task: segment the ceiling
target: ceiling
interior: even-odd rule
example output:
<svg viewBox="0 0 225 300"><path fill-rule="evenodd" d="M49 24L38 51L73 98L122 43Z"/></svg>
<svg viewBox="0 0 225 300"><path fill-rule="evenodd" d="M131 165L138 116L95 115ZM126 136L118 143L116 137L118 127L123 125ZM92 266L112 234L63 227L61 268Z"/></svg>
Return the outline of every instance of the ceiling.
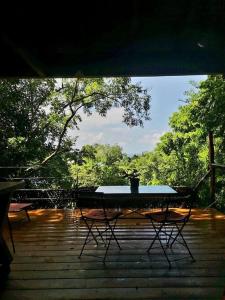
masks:
<svg viewBox="0 0 225 300"><path fill-rule="evenodd" d="M21 5L5 8L1 13L0 42L0 78L59 77L70 77L83 76L87 77L110 76L148 76L204 74L225 73L225 1L221 0L187 1L145 1L141 0L137 1L106 1L79 1L79 5L64 2L47 7L38 2L26 7Z"/></svg>

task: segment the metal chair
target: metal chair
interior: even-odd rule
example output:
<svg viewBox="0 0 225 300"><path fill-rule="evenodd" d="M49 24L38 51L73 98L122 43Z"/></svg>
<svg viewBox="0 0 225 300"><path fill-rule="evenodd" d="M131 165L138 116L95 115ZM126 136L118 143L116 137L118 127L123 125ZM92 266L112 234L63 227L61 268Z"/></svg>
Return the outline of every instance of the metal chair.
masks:
<svg viewBox="0 0 225 300"><path fill-rule="evenodd" d="M151 212L144 215L150 220L155 232L155 235L147 251L149 255L152 249L154 249L153 246L158 240L160 245L162 249L170 268L171 268L171 261L166 251L172 248L176 242L184 246L192 260L192 261L196 261L193 256L183 235L183 229L190 219L192 206L194 198L194 192L189 195L184 197L178 197L174 199L169 198L164 200L164 207L160 210L155 212ZM181 204L187 209L187 213L182 213L174 211L170 206L174 206L175 201ZM179 260L176 259L172 261Z"/></svg>
<svg viewBox="0 0 225 300"><path fill-rule="evenodd" d="M111 205L106 205L103 193L79 192L77 196L76 206L80 209L81 218L86 226L87 230L87 234L79 255L80 259L86 246L90 241L94 241L98 247L100 240L106 249L104 254L103 263L105 263L106 257L112 240L115 240L118 247L121 251L121 247L115 234L115 229L117 221L122 212L118 211L116 208Z"/></svg>

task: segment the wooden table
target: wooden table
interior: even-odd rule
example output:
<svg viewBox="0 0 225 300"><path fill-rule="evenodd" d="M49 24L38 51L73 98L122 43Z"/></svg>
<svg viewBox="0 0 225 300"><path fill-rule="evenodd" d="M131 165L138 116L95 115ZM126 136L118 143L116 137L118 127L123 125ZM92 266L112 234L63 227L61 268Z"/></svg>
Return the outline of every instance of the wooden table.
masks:
<svg viewBox="0 0 225 300"><path fill-rule="evenodd" d="M3 236L3 226L7 219L10 202L10 199L12 192L24 186L24 182L19 181L21 182L0 182L0 266L1 264L0 271L0 280L6 275L9 273L10 269L10 264L12 260L12 256Z"/></svg>

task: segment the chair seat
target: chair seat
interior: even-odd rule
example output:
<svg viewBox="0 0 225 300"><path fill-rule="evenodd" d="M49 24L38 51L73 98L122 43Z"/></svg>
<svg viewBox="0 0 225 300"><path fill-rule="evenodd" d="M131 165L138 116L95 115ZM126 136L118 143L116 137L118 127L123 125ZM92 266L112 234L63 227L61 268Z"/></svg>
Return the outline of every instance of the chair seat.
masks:
<svg viewBox="0 0 225 300"><path fill-rule="evenodd" d="M151 219L156 222L162 223L163 222L182 222L186 219L187 215L183 215L174 211L164 212L166 211L160 211L162 212L157 212L149 213L145 214L145 216Z"/></svg>
<svg viewBox="0 0 225 300"><path fill-rule="evenodd" d="M92 209L90 210L84 214L84 216L85 218L94 220L98 221L102 221L106 220L110 221L115 219L122 215L122 212L118 212L113 210L108 210L106 214L104 212L102 209Z"/></svg>

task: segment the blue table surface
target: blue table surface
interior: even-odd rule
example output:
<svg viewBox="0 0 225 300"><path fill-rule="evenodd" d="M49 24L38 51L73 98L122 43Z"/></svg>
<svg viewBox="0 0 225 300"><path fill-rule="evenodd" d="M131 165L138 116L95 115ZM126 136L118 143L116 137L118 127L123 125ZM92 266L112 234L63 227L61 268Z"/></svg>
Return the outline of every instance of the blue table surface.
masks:
<svg viewBox="0 0 225 300"><path fill-rule="evenodd" d="M137 193L142 194L177 194L177 192L169 186L167 185L153 185L149 186L139 186ZM97 192L101 192L105 194L131 194L131 190L130 186L99 186L96 191Z"/></svg>

